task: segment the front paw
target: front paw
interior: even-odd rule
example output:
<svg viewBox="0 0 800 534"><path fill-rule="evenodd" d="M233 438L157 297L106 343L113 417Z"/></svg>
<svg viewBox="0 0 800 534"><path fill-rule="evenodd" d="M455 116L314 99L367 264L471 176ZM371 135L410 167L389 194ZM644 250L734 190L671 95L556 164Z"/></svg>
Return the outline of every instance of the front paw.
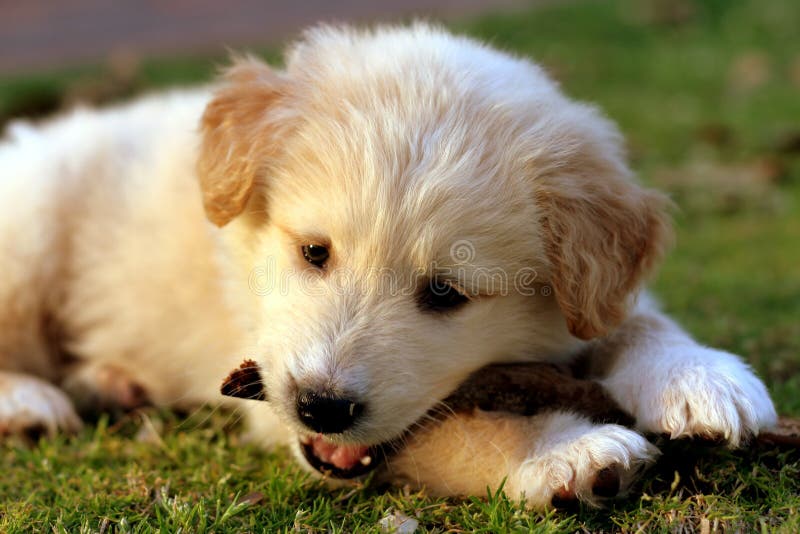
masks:
<svg viewBox="0 0 800 534"><path fill-rule="evenodd" d="M642 394L636 413L638 428L644 431L668 435L673 439L685 437L697 437L717 441L723 441L731 447L737 447L763 429L773 426L777 419L773 404L765 387L748 366L732 355L721 351L701 348L690 363L681 363L666 372L665 380L659 384L642 384Z"/></svg>
<svg viewBox="0 0 800 534"><path fill-rule="evenodd" d="M618 425L598 425L585 421L576 420L575 416L564 414L556 416L544 433L548 438L522 465L516 474L509 478L507 490L516 497L523 497L529 506L540 509L555 506L560 502L578 499L593 505L599 505L607 499L625 495L636 478L660 454L657 448L636 432Z"/></svg>
<svg viewBox="0 0 800 534"><path fill-rule="evenodd" d="M43 431L53 436L59 430L71 432L80 429L82 424L75 411L71 402L63 392L51 384L32 376L14 373L0 372L0 435L11 434L37 433Z"/></svg>

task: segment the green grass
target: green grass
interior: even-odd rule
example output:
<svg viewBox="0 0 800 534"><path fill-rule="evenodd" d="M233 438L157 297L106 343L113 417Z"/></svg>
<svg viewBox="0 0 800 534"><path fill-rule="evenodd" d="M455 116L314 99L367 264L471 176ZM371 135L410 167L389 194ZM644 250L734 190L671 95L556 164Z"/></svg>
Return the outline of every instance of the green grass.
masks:
<svg viewBox="0 0 800 534"><path fill-rule="evenodd" d="M654 285L666 308L703 342L743 354L766 380L781 413L800 417L800 155L786 141L800 138L800 4L793 0L637 1L617 0L610 2L573 2L461 22L456 28L542 61L571 95L598 103L619 123L627 137L634 166L646 182L670 191L677 203L677 245ZM3 473L0 482L0 531L186 531L371 531L390 510L416 517L424 530L445 531L689 531L719 528L746 531L800 531L800 453L763 450L727 452L685 443L665 444L666 455L642 482L641 493L606 510L581 509L544 515L530 512L498 493L475 499L433 499L409 491L372 487L329 490L299 472L284 452L267 453L236 441L236 433L226 432L225 416L200 414L185 420L152 410L145 424L135 415L109 427L103 420L72 439L41 440L32 445L16 439L2 445ZM64 93L107 74L106 66L0 80L0 118L21 110L37 110L36 98L57 106ZM220 58L208 60L145 61L118 96L146 88L207 80ZM142 432L153 424L159 432Z"/></svg>

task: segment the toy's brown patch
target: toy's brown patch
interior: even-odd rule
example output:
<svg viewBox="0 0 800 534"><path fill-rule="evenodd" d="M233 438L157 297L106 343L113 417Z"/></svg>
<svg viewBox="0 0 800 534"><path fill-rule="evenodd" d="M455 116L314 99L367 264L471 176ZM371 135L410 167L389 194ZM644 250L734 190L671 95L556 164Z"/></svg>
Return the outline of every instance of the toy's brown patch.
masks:
<svg viewBox="0 0 800 534"><path fill-rule="evenodd" d="M239 398L263 401L267 401L267 396L265 391L260 373L258 364L252 360L248 359L243 362L238 369L232 371L229 375L223 382L220 389L222 395Z"/></svg>
<svg viewBox="0 0 800 534"><path fill-rule="evenodd" d="M502 411L527 416L534 415L543 411L566 410L584 415L596 422L611 423L632 426L635 421L630 415L620 408L598 382L575 378L568 369L545 363L520 363L516 364L497 364L486 367L474 373L444 401L454 412L467 412L477 408L486 411Z"/></svg>

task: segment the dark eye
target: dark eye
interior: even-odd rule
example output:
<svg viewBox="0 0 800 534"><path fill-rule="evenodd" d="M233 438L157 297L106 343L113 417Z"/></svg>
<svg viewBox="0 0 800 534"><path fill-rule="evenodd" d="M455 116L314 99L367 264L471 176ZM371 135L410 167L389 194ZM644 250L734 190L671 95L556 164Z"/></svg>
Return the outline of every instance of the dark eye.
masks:
<svg viewBox="0 0 800 534"><path fill-rule="evenodd" d="M446 282L434 279L431 279L428 284L424 287L419 295L418 300L420 307L424 310L439 312L447 311L455 309L463 305L469 301L468 297Z"/></svg>
<svg viewBox="0 0 800 534"><path fill-rule="evenodd" d="M317 267L322 268L329 257L329 251L327 247L320 245L311 244L302 246L302 252L303 256L307 262Z"/></svg>

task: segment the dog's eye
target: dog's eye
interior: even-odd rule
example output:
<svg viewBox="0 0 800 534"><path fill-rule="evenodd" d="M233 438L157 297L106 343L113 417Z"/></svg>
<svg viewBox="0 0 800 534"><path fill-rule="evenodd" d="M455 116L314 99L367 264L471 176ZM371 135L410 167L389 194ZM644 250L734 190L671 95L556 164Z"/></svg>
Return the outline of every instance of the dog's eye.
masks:
<svg viewBox="0 0 800 534"><path fill-rule="evenodd" d="M320 245L311 244L302 246L302 253L305 260L309 263L317 267L322 268L329 257L329 251L327 247Z"/></svg>
<svg viewBox="0 0 800 534"><path fill-rule="evenodd" d="M450 311L463 305L469 301L469 298L447 282L441 281L434 278L423 288L418 298L419 305L424 310L438 312Z"/></svg>

